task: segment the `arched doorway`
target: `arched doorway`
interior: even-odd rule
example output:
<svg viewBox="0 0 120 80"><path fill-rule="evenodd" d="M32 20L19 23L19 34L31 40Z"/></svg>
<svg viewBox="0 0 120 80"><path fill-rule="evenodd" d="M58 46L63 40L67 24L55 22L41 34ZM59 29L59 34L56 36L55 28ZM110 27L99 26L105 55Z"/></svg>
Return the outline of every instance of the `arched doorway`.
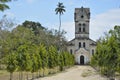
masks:
<svg viewBox="0 0 120 80"><path fill-rule="evenodd" d="M84 56L82 54L80 57L80 64L83 65L84 65Z"/></svg>

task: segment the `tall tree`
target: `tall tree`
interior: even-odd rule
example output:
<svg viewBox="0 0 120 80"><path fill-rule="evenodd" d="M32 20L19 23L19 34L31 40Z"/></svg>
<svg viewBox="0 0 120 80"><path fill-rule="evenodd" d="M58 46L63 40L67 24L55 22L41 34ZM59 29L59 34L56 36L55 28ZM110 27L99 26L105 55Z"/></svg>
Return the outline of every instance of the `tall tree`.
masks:
<svg viewBox="0 0 120 80"><path fill-rule="evenodd" d="M62 4L64 3L58 2L57 8L55 10L56 14L59 14L59 19L60 23L59 27L59 31L60 33L61 23L61 16L65 11L65 6Z"/></svg>
<svg viewBox="0 0 120 80"><path fill-rule="evenodd" d="M13 80L13 72L16 70L17 66L16 56L15 52L11 52L8 56L7 54L6 60L5 60L7 68L6 67L7 70L10 74L10 80Z"/></svg>
<svg viewBox="0 0 120 80"><path fill-rule="evenodd" d="M22 26L23 26L32 30L35 34L35 35L39 34L40 31L44 29L46 29L38 22L29 21L25 20L27 21L23 22Z"/></svg>
<svg viewBox="0 0 120 80"><path fill-rule="evenodd" d="M59 35L59 41L60 41L60 35L61 23L61 16L65 11L65 6L62 4L64 3L58 2L57 8L55 10L56 14L59 14L59 20L60 24L59 25L59 32L58 37ZM60 46L60 42L59 42L59 46Z"/></svg>

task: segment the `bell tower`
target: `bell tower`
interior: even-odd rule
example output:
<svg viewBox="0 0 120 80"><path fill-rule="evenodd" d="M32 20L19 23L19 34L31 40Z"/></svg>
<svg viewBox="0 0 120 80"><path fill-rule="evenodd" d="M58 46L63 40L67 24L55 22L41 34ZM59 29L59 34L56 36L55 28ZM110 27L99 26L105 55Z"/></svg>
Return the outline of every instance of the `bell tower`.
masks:
<svg viewBox="0 0 120 80"><path fill-rule="evenodd" d="M85 8L81 7L82 8L75 8L74 18L75 24L75 38L89 38L89 28L90 14L90 9L89 8Z"/></svg>
<svg viewBox="0 0 120 80"><path fill-rule="evenodd" d="M75 28L75 38L74 38L70 41L68 42L68 46L67 48L69 52L69 53L74 54L75 59L75 63L78 64L86 64L90 62L92 56L95 52L96 46L96 42L89 38L89 32L90 16L90 8L86 8L82 7L80 8L75 8L74 16Z"/></svg>

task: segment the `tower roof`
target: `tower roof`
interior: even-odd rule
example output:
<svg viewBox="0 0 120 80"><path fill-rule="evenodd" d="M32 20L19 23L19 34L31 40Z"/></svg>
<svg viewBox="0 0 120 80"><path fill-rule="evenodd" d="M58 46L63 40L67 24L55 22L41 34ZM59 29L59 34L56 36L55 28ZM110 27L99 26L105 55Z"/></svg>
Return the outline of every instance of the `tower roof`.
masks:
<svg viewBox="0 0 120 80"><path fill-rule="evenodd" d="M80 8L75 8L75 13L85 13L89 19L90 17L90 8L84 8L83 6Z"/></svg>

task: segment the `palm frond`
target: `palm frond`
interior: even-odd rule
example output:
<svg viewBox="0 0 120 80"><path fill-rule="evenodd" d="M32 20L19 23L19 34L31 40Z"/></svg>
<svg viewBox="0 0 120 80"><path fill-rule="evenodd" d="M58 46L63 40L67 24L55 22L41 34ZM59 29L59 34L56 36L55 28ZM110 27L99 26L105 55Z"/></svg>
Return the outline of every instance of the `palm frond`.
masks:
<svg viewBox="0 0 120 80"><path fill-rule="evenodd" d="M12 0L0 0L1 4L2 3L10 2Z"/></svg>
<svg viewBox="0 0 120 80"><path fill-rule="evenodd" d="M0 4L0 10L3 11L10 8L9 7L9 6L5 4Z"/></svg>

